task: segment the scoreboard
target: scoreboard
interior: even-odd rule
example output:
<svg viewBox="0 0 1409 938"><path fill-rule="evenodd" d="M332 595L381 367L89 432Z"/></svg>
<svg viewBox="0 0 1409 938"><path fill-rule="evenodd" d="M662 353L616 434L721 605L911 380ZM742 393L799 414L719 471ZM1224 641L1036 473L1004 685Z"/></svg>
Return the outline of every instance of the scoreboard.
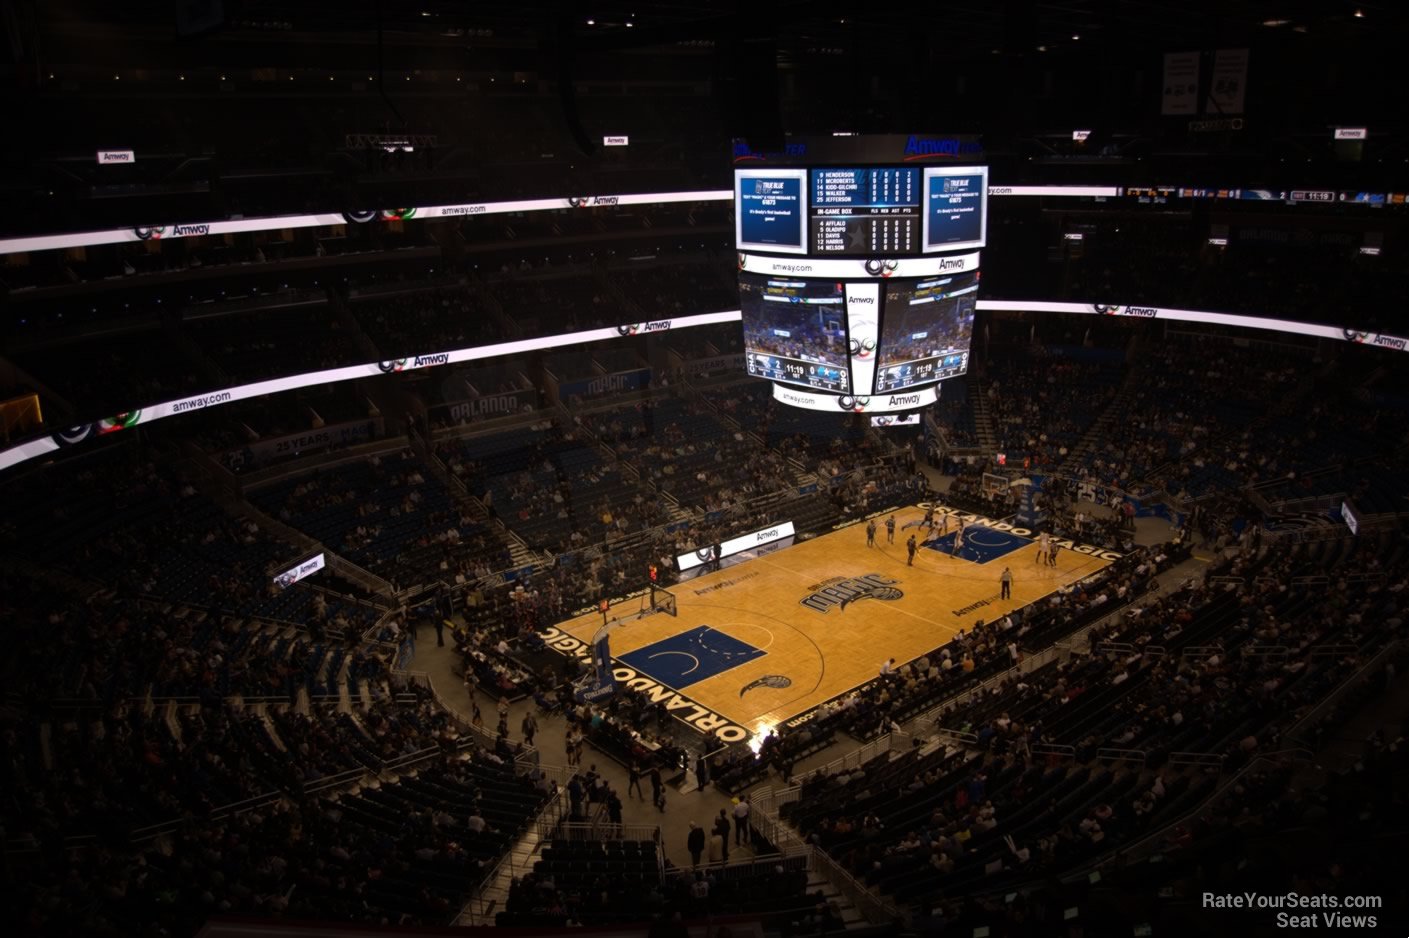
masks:
<svg viewBox="0 0 1409 938"><path fill-rule="evenodd" d="M908 136L789 142L783 154L760 154L739 140L735 144L735 217L746 368L750 374L774 382L774 398L790 405L815 409L881 413L917 410L937 400L941 381L967 372L979 281L979 248L985 246L988 168L982 165L955 165L960 154L971 154L978 145L954 138Z"/></svg>
<svg viewBox="0 0 1409 938"><path fill-rule="evenodd" d="M987 167L874 167L752 168L735 170L736 238L739 249L816 256L894 258L972 249L983 246L986 240Z"/></svg>
<svg viewBox="0 0 1409 938"><path fill-rule="evenodd" d="M810 253L835 255L858 254L908 255L918 252L921 241L921 179L919 166L902 168L865 168L813 169L811 173L809 216Z"/></svg>

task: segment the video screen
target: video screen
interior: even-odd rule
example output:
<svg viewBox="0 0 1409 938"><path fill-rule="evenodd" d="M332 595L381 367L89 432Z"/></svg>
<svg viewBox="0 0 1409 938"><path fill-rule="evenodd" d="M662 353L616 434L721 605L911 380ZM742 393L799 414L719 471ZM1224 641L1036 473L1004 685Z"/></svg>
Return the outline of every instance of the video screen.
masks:
<svg viewBox="0 0 1409 938"><path fill-rule="evenodd" d="M784 253L806 253L803 237L807 171L802 169L749 169L735 171L736 243L740 249L754 249Z"/></svg>
<svg viewBox="0 0 1409 938"><path fill-rule="evenodd" d="M963 374L967 368L979 282L979 272L914 281L889 281L886 286L875 388L876 393L890 392Z"/></svg>
<svg viewBox="0 0 1409 938"><path fill-rule="evenodd" d="M917 426L922 422L918 411L909 414L877 415L871 417L871 426L877 428L908 426Z"/></svg>
<svg viewBox="0 0 1409 938"><path fill-rule="evenodd" d="M924 176L926 205L924 220L924 251L929 252L947 251L984 246L986 239L987 167L926 167Z"/></svg>
<svg viewBox="0 0 1409 938"><path fill-rule="evenodd" d="M740 274L740 292L747 370L751 375L829 391L844 392L850 389L844 284L833 281L805 281Z"/></svg>

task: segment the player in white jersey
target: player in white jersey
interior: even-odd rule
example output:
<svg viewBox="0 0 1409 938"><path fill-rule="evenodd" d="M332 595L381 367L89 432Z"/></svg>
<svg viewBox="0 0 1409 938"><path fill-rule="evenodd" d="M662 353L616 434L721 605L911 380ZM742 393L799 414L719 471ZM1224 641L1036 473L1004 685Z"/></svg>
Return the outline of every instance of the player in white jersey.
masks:
<svg viewBox="0 0 1409 938"><path fill-rule="evenodd" d="M1034 561L1040 564L1044 563L1050 551L1050 538L1047 532L1041 532L1039 539L1039 551Z"/></svg>

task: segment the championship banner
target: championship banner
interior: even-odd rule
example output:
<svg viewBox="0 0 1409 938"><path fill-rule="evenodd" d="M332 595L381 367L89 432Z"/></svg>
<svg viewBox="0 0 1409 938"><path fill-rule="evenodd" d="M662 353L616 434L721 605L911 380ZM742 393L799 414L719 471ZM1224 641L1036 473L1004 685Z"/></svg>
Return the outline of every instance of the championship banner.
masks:
<svg viewBox="0 0 1409 938"><path fill-rule="evenodd" d="M520 390L463 399L438 405L436 409L444 410L451 421L457 423L532 412L536 406L538 396L536 391Z"/></svg>
<svg viewBox="0 0 1409 938"><path fill-rule="evenodd" d="M694 377L731 372L742 372L746 369L745 357L743 353L736 353L727 355L684 361L683 367L687 374Z"/></svg>
<svg viewBox="0 0 1409 938"><path fill-rule="evenodd" d="M1244 111L1249 55L1247 48L1230 50L1218 50L1215 54L1208 95L1205 105L1205 112L1211 114L1240 114Z"/></svg>
<svg viewBox="0 0 1409 938"><path fill-rule="evenodd" d="M574 397L589 398L611 393L644 389L649 386L651 378L651 368L641 369L599 376L593 378L561 383L559 387L559 397L565 402Z"/></svg>
<svg viewBox="0 0 1409 938"><path fill-rule="evenodd" d="M1197 113L1199 78L1199 52L1194 52L1166 53L1164 57L1162 115L1193 115Z"/></svg>
<svg viewBox="0 0 1409 938"><path fill-rule="evenodd" d="M378 434L378 420L367 419L340 423L314 430L251 442L243 446L230 449L219 456L219 462L232 471L261 466L280 458L369 441Z"/></svg>

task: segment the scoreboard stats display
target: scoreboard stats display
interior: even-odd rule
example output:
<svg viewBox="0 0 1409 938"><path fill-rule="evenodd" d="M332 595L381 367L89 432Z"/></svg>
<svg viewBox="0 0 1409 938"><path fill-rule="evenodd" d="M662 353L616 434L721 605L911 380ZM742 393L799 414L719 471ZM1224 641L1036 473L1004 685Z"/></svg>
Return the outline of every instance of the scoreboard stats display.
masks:
<svg viewBox="0 0 1409 938"><path fill-rule="evenodd" d="M921 243L921 171L919 167L899 168L828 168L811 170L808 226L810 253L836 255L856 254L893 256L917 253Z"/></svg>
<svg viewBox="0 0 1409 938"><path fill-rule="evenodd" d="M797 407L877 413L913 412L937 400L941 381L967 372L980 279L978 250L986 244L988 168L971 164L978 143L955 138L938 139L909 136L789 141L783 154L762 154L740 141L735 142L735 206L741 304L747 372L774 382L774 398Z"/></svg>
<svg viewBox="0 0 1409 938"><path fill-rule="evenodd" d="M752 168L735 170L736 239L739 249L819 256L900 257L981 248L986 240L987 167L886 167Z"/></svg>

